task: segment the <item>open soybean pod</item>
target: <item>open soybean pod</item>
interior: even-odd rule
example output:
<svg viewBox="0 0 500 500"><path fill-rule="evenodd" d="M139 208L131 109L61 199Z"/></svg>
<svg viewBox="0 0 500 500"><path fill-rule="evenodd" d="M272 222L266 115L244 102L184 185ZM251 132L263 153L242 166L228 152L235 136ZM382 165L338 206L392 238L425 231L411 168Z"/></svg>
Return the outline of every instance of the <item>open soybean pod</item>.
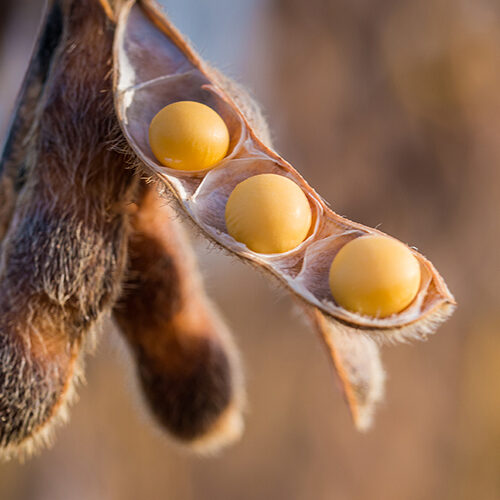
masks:
<svg viewBox="0 0 500 500"><path fill-rule="evenodd" d="M143 165L144 173L161 184L176 198L184 212L201 230L206 237L239 257L247 260L276 278L301 301L327 345L343 383L347 398L358 429L369 427L374 406L383 392L383 373L379 357L377 342L424 338L452 313L455 303L443 280L431 263L417 251L406 249L417 259L421 277L415 297L403 311L384 317L362 315L341 307L333 298L329 283L329 270L334 258L347 243L361 236L383 234L377 230L350 221L334 213L293 167L274 151L260 132L253 127L248 116L252 111L243 97L226 92L227 83L222 76L205 64L152 0L129 1L120 12L114 45L115 94L116 112L125 137ZM287 177L299 186L307 198L312 213L310 229L304 240L291 250L280 253L267 254L255 252L229 235L225 217L226 204L235 187L243 181L259 174L274 174ZM229 146L226 156L211 169L196 171L180 171L162 165L154 156L148 139L148 129L155 115L166 106L177 101L195 101L209 106L222 117L229 131Z"/></svg>

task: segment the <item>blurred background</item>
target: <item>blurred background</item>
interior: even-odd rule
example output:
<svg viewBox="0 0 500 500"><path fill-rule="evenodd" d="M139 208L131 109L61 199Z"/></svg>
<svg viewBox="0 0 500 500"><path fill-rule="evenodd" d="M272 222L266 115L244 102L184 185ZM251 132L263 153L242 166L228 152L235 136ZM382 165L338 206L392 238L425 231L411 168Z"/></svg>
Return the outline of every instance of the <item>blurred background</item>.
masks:
<svg viewBox="0 0 500 500"><path fill-rule="evenodd" d="M203 241L195 241L209 292L223 311L237 339L245 364L249 404L243 440L217 457L200 459L179 450L154 426L142 406L127 351L111 324L106 327L95 355L88 360L86 386L80 389L80 402L73 408L71 423L58 431L56 445L22 466L15 463L0 465L0 498L5 500L170 499L306 500L425 499L500 499L500 254L500 4L490 0L240 0L162 0L177 26L191 38L201 55L247 86L262 104L273 131L276 148L315 186L336 212L389 233L419 248L440 270L460 304L456 314L427 342L383 348L383 357L388 374L386 400L379 409L374 428L366 436L355 432L327 356L314 333L300 321L290 298L272 287L249 267L207 249ZM40 0L0 0L0 137L5 135L10 113L26 67L42 8Z"/></svg>

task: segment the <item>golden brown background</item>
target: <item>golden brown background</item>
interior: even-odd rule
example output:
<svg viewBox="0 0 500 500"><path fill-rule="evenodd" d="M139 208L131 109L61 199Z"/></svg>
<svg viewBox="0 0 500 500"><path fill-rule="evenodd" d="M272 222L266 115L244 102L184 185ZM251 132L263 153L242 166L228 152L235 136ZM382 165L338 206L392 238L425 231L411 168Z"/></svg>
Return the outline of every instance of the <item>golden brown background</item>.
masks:
<svg viewBox="0 0 500 500"><path fill-rule="evenodd" d="M203 55L249 86L265 107L279 151L292 162L339 214L383 230L417 247L437 265L460 304L455 316L428 342L384 348L383 355L388 374L386 400L379 410L374 429L364 436L354 430L325 352L286 296L252 270L197 243L208 289L225 314L239 344L245 363L249 404L243 440L217 457L198 459L173 446L151 422L141 404L126 349L108 324L95 355L87 363L87 382L73 411L70 424L59 430L55 446L22 466L12 463L0 466L0 500L134 500L138 499L337 500L419 499L496 500L500 499L500 5L492 0L212 0L163 1L176 22L195 42ZM29 56L41 10L41 2L26 0L0 0L0 132L2 136Z"/></svg>

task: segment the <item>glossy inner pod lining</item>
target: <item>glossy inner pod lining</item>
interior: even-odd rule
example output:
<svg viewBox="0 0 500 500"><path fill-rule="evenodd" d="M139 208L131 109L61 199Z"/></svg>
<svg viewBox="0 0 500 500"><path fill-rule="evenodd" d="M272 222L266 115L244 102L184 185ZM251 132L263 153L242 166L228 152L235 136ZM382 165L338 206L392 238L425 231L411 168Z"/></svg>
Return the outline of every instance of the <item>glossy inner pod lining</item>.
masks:
<svg viewBox="0 0 500 500"><path fill-rule="evenodd" d="M153 174L171 189L185 210L209 237L227 249L258 264L276 276L301 298L334 318L357 327L381 329L406 326L431 315L444 307L453 308L454 301L442 279L429 261L417 252L413 251L420 264L422 277L419 291L415 299L404 311L386 318L374 318L347 311L334 302L328 283L328 271L333 259L342 246L353 238L368 234L383 234L378 231L349 221L333 213L323 201L292 166L260 141L237 106L218 84L216 76L200 61L178 33L149 2L142 2L142 7L132 2L123 11L118 27L115 55L117 111L125 134L135 152ZM310 233L303 243L292 250L281 254L257 254L228 235L224 218L225 205L229 196L236 185L252 175L271 173L288 176L302 188L310 203L313 217ZM206 104L219 113L228 127L231 139L228 155L212 169L195 172L184 172L167 168L158 163L152 154L148 139L148 126L155 114L166 105L179 100L192 100ZM155 44L154 55L147 52ZM146 43L145 32L151 37ZM142 30L142 37L136 35Z"/></svg>

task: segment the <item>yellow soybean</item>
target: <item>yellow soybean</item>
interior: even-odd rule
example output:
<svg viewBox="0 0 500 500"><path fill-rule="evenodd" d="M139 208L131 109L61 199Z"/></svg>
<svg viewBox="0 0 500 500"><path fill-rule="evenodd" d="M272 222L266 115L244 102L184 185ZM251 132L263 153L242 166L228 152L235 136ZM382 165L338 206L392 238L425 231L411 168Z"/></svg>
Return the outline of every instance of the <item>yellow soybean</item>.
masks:
<svg viewBox="0 0 500 500"><path fill-rule="evenodd" d="M227 153L229 145L229 133L226 125L222 118L211 108L201 103L190 101L179 101L165 107L154 116L149 128L149 139L151 148L155 157L162 165L179 170L190 171L209 169L222 160Z"/></svg>
<svg viewBox="0 0 500 500"><path fill-rule="evenodd" d="M238 241L243 243L252 250L259 253L280 253L288 251L296 247L307 237L311 224L311 208L307 198L301 188L289 178L280 175L270 174L261 174L249 178L238 184L230 195L226 207L225 214L226 226L229 234Z"/></svg>
<svg viewBox="0 0 500 500"><path fill-rule="evenodd" d="M405 245L391 238L379 235L369 235L354 239L345 245L338 253L334 259L330 268L329 281L332 294L336 302L345 309L365 315L383 318L399 312L406 308L413 300L418 292L420 285L420 266L418 261Z"/></svg>

